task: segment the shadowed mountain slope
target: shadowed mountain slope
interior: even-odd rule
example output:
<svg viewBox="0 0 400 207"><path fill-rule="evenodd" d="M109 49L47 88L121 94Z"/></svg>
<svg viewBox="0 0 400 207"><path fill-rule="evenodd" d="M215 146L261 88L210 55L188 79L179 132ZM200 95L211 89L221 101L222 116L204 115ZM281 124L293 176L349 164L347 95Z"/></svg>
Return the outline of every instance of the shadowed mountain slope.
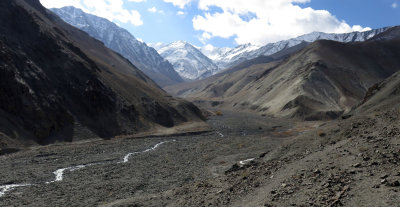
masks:
<svg viewBox="0 0 400 207"><path fill-rule="evenodd" d="M398 72L383 81L372 86L367 92L363 100L360 105L356 107L354 111L357 113L369 113L373 111L384 111L390 109L394 107L398 107L398 103L400 102L400 72ZM381 41L383 40L390 41L394 44L400 45L400 27L394 27L386 32L379 35L369 41Z"/></svg>
<svg viewBox="0 0 400 207"><path fill-rule="evenodd" d="M107 138L123 134L130 134L157 129L173 127L186 122L202 122L201 112L195 106L190 103L172 98L159 88L155 83L123 57L107 48L99 41L64 22L54 14L43 7L38 0L11 0L0 2L0 83L0 139L6 142L17 140L26 143L49 143L57 140L68 141L85 138L98 137Z"/></svg>
<svg viewBox="0 0 400 207"><path fill-rule="evenodd" d="M370 88L365 98L360 106L359 106L351 113L370 113L376 111L385 111L392 108L399 106L400 98L400 72L397 72L385 80L378 84L377 84Z"/></svg>

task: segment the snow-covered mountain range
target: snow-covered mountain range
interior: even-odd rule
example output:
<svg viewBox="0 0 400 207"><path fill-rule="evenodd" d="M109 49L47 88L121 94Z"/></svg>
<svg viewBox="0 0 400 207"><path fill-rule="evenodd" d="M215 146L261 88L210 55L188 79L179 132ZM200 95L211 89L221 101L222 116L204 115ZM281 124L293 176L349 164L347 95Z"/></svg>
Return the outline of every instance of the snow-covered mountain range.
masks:
<svg viewBox="0 0 400 207"><path fill-rule="evenodd" d="M391 27L385 27L387 28L374 29L369 31L361 32L356 32L340 34L331 34L320 32L315 32L311 33L287 40L280 41L275 43L270 43L266 45L262 46L257 46L249 44L240 45L230 50L223 49L219 54L212 53L212 56L208 56L221 68L227 68L235 65L246 60L252 59L258 57L262 55L266 56L271 55L280 51L284 49L298 45L305 41L310 43L319 40L331 40L341 42L351 42L364 41L371 38L380 33L385 31Z"/></svg>
<svg viewBox="0 0 400 207"><path fill-rule="evenodd" d="M182 82L184 81L175 70L171 64L159 55L155 49L138 40L130 33L126 30L118 26L114 23L100 17L85 13L80 9L73 7L65 7L58 9L50 9L54 12L66 22L86 32L91 36L101 41L109 48L119 53L130 61L152 79L160 86L164 86Z"/></svg>
<svg viewBox="0 0 400 207"><path fill-rule="evenodd" d="M157 50L159 54L173 64L174 67L181 77L191 80L202 79L212 75L218 72L218 66L214 64L212 60L206 56L198 49L192 45L186 42L182 41L177 41L170 44L164 46L159 44L153 46L159 49Z"/></svg>
<svg viewBox="0 0 400 207"><path fill-rule="evenodd" d="M146 45L147 44L138 40L126 30L103 18L88 14L79 9L72 7L65 7L60 9L51 9L57 14L66 22L88 33L93 37L103 42L108 47L119 53L128 59L135 65L161 86L169 85L183 81L183 79L190 80L202 79L215 74L224 69L231 67L247 60L253 59L262 55L267 56L297 45L305 42L310 43L321 39L338 41L339 42L349 42L364 41L371 38L380 33L386 31L390 27L361 32L356 32L341 34L331 34L319 32L315 32L290 39L268 44L263 46L248 44L239 45L234 48L220 48L211 46L197 47L183 41L179 41L168 44L159 43Z"/></svg>
<svg viewBox="0 0 400 207"><path fill-rule="evenodd" d="M391 27L376 29L364 32L356 32L340 34L331 34L320 32L314 32L294 38L273 43L262 46L247 44L240 45L234 48L228 48L226 47L220 48L209 45L200 48L181 41L172 43L167 45L161 43L153 44L151 45L165 58L170 61L181 76L190 79L201 79L217 73L222 70L236 65L244 61L256 58L262 55L268 56L294 46L299 45L304 42L311 43L318 40L331 40L341 42L350 42L365 41L390 28ZM196 58L189 54L195 54ZM203 55L209 57L204 59Z"/></svg>

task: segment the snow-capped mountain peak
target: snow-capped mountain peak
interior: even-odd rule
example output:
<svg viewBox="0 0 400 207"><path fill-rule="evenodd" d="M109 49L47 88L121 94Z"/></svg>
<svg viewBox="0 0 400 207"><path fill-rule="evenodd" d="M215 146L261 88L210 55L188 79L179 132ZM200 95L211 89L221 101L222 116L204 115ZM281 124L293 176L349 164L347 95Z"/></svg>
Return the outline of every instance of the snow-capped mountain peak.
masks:
<svg viewBox="0 0 400 207"><path fill-rule="evenodd" d="M71 6L58 9L50 9L66 22L86 32L91 36L101 41L109 48L119 53L130 61L157 83L162 86L178 83L183 81L170 63L160 56L154 48L148 46L142 41L137 39L130 33L128 31L105 19L94 15L88 14L77 8Z"/></svg>
<svg viewBox="0 0 400 207"><path fill-rule="evenodd" d="M218 67L213 63L213 61L206 56L198 49L192 45L184 41L176 41L158 49L159 54L173 64L175 70L179 73L181 77L192 80L204 78L214 74L218 71Z"/></svg>

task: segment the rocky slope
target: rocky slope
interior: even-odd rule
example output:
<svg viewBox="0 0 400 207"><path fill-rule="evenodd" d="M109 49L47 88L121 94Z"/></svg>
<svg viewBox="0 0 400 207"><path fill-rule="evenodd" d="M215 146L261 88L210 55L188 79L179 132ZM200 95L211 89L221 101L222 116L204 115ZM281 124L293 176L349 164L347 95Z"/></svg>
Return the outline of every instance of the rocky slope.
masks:
<svg viewBox="0 0 400 207"><path fill-rule="evenodd" d="M95 137L108 138L123 134L130 134L157 129L161 130L167 128L173 127L183 123L201 121L202 116L199 110L193 105L187 102L171 98L150 79L123 57L107 48L99 41L63 21L50 11L45 9L37 0L13 0L0 2L0 19L5 20L0 23L0 137L2 148L15 142L30 143L47 143L59 140L64 141Z"/></svg>
<svg viewBox="0 0 400 207"><path fill-rule="evenodd" d="M400 45L394 40L377 40L358 43L342 43L324 40L315 42L282 62L274 64L270 63L254 65L234 73L213 77L184 87L174 86L165 89L168 91L198 101L212 103L223 107L246 110L254 110L267 115L296 117L309 120L315 119L334 118L349 110L363 100L365 94L370 87L388 77L399 70ZM393 35L393 30L389 30L384 34Z"/></svg>
<svg viewBox="0 0 400 207"><path fill-rule="evenodd" d="M395 107L400 100L400 72L398 72L381 82L376 84L369 89L360 105L352 112L352 114L367 113L374 113L377 111L381 111ZM394 44L400 45L400 27L395 27L386 32L381 34L374 38L370 40L371 42L380 41L390 41Z"/></svg>
<svg viewBox="0 0 400 207"><path fill-rule="evenodd" d="M158 49L158 51L162 57L163 57L173 64L175 70L184 78L191 80L202 79L206 77L210 76L214 74L218 71L218 67L207 57L199 50L190 44L186 42L182 41L177 41L162 47Z"/></svg>
<svg viewBox="0 0 400 207"><path fill-rule="evenodd" d="M342 206L397 206L400 200L397 195L400 187L400 169L398 165L400 161L400 148L399 131L400 110L399 106L400 94L400 73L397 72L380 83L370 88L362 103L341 119L334 121L322 123L316 123L312 128L296 127L279 134L291 137L289 141L274 150L267 150L245 164L235 163L230 169L225 171L225 175L201 182L197 185L186 185L174 189L172 193L166 192L159 200L167 199L171 195L175 195L173 200L168 202L170 206L183 206L200 205L206 203L210 206ZM391 44L399 44L399 26L390 32L379 36L373 40L392 40Z"/></svg>
<svg viewBox="0 0 400 207"><path fill-rule="evenodd" d="M223 116L212 116L208 121L216 132L204 133L198 135L136 139L116 139L112 141L98 141L41 147L6 155L0 157L0 206L61 206L67 203L73 206L91 205L106 206L271 206L378 206L387 207L398 206L400 185L400 150L399 129L400 109L398 103L378 109L375 113L356 114L348 119L323 122L297 122L292 119L280 119L265 117L252 113L242 113L223 111ZM66 169L62 180L46 183L55 179L54 172L59 169ZM126 163L124 158L127 154L131 154ZM14 185L19 187L4 188Z"/></svg>
<svg viewBox="0 0 400 207"><path fill-rule="evenodd" d="M393 104L388 107L377 107L375 112L361 115L357 114L350 119L324 123L316 123L315 128L297 128L283 132L281 136L289 136L291 140L273 150L267 150L245 164L237 162L221 176L176 188L171 192L165 192L162 196L158 196L159 200L168 203L168 206L196 206L205 204L209 206L265 206L269 207L282 206L387 206L397 206L400 201L398 195L400 184L400 169L398 165L400 159L399 122L400 116L398 104ZM142 203L152 203L148 200ZM135 203L141 203L138 199Z"/></svg>
<svg viewBox="0 0 400 207"><path fill-rule="evenodd" d="M66 22L86 32L91 36L101 41L109 48L119 53L130 61L159 85L164 86L173 84L183 82L182 78L176 73L172 65L158 54L156 50L148 46L144 43L138 40L126 30L103 18L88 14L79 9L72 7L65 7L58 9L55 8L51 10L54 12Z"/></svg>

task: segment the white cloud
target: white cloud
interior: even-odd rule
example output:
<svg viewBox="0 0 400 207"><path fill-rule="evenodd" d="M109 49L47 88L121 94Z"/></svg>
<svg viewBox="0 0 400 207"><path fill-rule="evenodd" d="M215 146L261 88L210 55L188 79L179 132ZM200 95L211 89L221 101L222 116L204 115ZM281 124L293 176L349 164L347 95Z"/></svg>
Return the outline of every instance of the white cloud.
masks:
<svg viewBox="0 0 400 207"><path fill-rule="evenodd" d="M139 3L142 2L146 2L148 0L129 0L127 1Z"/></svg>
<svg viewBox="0 0 400 207"><path fill-rule="evenodd" d="M106 18L110 20L110 21L117 20L124 23L128 23L128 22L136 26L139 26L143 24L140 13L138 11L134 10L128 10L123 8L123 0L99 0L95 1L91 0L83 0L83 4L87 7L92 14Z"/></svg>
<svg viewBox="0 0 400 207"><path fill-rule="evenodd" d="M158 43L147 43L148 46L152 47L156 50L158 50L166 46L167 45L161 42L156 42Z"/></svg>
<svg viewBox="0 0 400 207"><path fill-rule="evenodd" d="M372 29L369 27L362 27L359 25L354 25L352 28L353 31L362 32L368 31Z"/></svg>
<svg viewBox="0 0 400 207"><path fill-rule="evenodd" d="M140 13L135 10L128 10L123 7L123 0L95 0L97 1L89 0L71 0L67 1L63 0L39 0L43 5L48 8L58 8L66 6L73 6L81 9L87 12L107 19L111 21L117 20L123 23L130 23L136 26L139 26L143 24ZM129 0L134 2L145 1L143 0Z"/></svg>
<svg viewBox="0 0 400 207"><path fill-rule="evenodd" d="M148 11L154 13L158 12L157 11L157 8L155 7L151 7L153 8L149 8Z"/></svg>
<svg viewBox="0 0 400 207"><path fill-rule="evenodd" d="M203 32L201 36L198 38L200 41L201 42L204 44L206 44L207 40L208 40L212 38L211 34L210 34L207 32Z"/></svg>
<svg viewBox="0 0 400 207"><path fill-rule="evenodd" d="M340 20L325 10L315 10L311 8L303 8L293 3L305 3L311 0L217 0L199 0L199 9L205 11L205 15L198 15L193 18L193 25L195 30L203 31L203 35L198 39L203 40L215 37L229 38L233 36L238 44L250 43L258 45L263 45L270 42L274 42L294 37L315 31L334 33L343 33L347 32L367 30L371 28L364 28L358 25L352 26L348 25L345 21ZM209 13L209 8L214 6L220 8L222 12Z"/></svg>
<svg viewBox="0 0 400 207"><path fill-rule="evenodd" d="M398 6L397 2L395 2L390 6L395 9L395 8L399 7Z"/></svg>
<svg viewBox="0 0 400 207"><path fill-rule="evenodd" d="M177 6L182 9L188 4L194 0L164 0L164 2L171 3L175 6Z"/></svg>
<svg viewBox="0 0 400 207"><path fill-rule="evenodd" d="M210 44L206 44L208 45L203 46L203 49L208 51L212 51L216 48L212 45Z"/></svg>
<svg viewBox="0 0 400 207"><path fill-rule="evenodd" d="M155 13L164 14L164 11L163 10L159 10L155 7L151 7L153 8L149 8L148 11L152 13Z"/></svg>
<svg viewBox="0 0 400 207"><path fill-rule="evenodd" d="M182 11L179 11L176 13L178 16L182 16L186 14L186 13Z"/></svg>

